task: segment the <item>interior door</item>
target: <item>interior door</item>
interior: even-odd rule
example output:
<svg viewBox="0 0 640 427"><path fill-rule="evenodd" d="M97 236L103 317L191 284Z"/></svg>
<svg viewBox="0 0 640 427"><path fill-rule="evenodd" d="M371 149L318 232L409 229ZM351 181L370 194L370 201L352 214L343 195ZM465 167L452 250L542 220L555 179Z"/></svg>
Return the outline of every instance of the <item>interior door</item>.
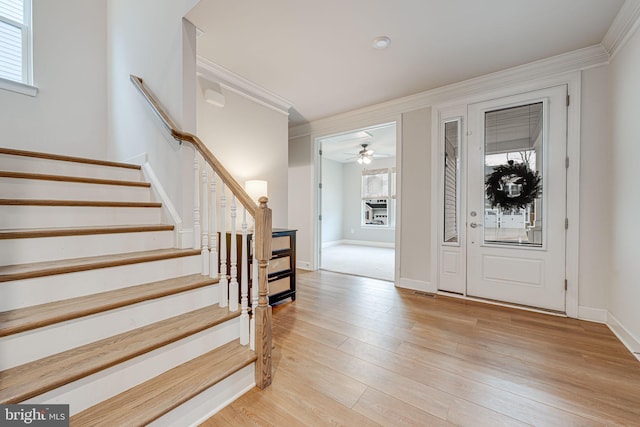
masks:
<svg viewBox="0 0 640 427"><path fill-rule="evenodd" d="M467 295L563 312L565 311L565 239L566 201L566 151L567 115L566 99L567 89L565 85L515 96L471 105L468 110L469 124L468 147L466 224L467 230Z"/></svg>

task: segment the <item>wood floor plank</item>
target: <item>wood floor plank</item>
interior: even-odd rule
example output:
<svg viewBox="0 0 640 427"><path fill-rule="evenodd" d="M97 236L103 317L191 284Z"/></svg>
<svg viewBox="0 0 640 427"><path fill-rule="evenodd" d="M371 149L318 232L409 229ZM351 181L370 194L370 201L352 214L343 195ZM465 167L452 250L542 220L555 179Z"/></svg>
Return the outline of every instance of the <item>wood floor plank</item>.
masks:
<svg viewBox="0 0 640 427"><path fill-rule="evenodd" d="M363 414L382 426L394 427L399 425L406 426L417 426L445 427L457 425L436 417L413 406L405 403L389 395L372 388L368 388L353 408L357 412Z"/></svg>
<svg viewBox="0 0 640 427"><path fill-rule="evenodd" d="M276 389L241 398L241 405L213 417L206 425L224 425L232 414L241 426L248 419L255 425L327 425L331 422L319 415L301 420L295 417L312 408L328 412L346 407L378 425L399 425L524 426L640 426L640 365L606 326L562 317L440 296L433 298L394 287L392 283L322 271L312 272L299 271L297 277L297 300L273 307L274 343L279 360L274 365L274 381L293 387L307 386L289 398L273 398ZM293 396L307 400L321 399L321 403L296 401ZM262 410L269 411L269 418L258 418ZM341 394L339 385L344 383L348 390Z"/></svg>

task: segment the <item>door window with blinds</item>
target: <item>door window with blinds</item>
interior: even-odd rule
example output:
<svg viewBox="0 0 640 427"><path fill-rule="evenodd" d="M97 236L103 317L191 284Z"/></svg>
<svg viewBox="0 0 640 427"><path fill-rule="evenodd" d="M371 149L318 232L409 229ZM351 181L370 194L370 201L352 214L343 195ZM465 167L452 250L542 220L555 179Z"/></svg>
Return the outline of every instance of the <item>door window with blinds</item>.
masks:
<svg viewBox="0 0 640 427"><path fill-rule="evenodd" d="M31 39L30 41L31 4L31 0L0 0L0 78L26 84L31 84L30 58L31 54L30 49Z"/></svg>
<svg viewBox="0 0 640 427"><path fill-rule="evenodd" d="M387 227L392 226L391 209L392 200L395 196L395 168L391 169L385 168L386 169L364 170L362 174L361 196L362 200L362 226Z"/></svg>
<svg viewBox="0 0 640 427"><path fill-rule="evenodd" d="M460 119L444 122L444 175L443 180L444 192L443 190L444 198L443 204L444 208L443 223L443 241L446 243L458 243L459 239L459 199L460 143Z"/></svg>

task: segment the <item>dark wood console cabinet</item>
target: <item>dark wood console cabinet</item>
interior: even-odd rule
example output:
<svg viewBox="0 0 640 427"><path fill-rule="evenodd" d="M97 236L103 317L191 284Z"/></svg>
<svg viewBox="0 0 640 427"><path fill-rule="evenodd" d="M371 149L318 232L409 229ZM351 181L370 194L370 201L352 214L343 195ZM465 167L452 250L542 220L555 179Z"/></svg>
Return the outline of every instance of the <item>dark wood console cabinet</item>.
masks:
<svg viewBox="0 0 640 427"><path fill-rule="evenodd" d="M285 299L290 298L295 302L296 294L296 230L282 229L273 229L272 236L272 256L268 268L269 304L272 305ZM241 266L244 261L241 256L241 243L242 235L237 234L238 272L238 282L240 282L242 271ZM252 236L251 233L247 235L248 255L248 270L251 278L253 274L252 267L253 255L250 244ZM227 235L227 248L230 249L230 240L231 236L229 232Z"/></svg>

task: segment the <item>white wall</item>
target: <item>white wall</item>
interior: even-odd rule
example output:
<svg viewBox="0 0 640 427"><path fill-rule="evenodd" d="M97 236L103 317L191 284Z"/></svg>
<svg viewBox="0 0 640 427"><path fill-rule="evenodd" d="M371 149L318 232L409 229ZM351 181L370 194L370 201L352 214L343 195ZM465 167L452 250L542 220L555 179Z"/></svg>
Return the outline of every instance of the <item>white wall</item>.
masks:
<svg viewBox="0 0 640 427"><path fill-rule="evenodd" d="M343 240L343 223L345 190L348 183L345 179L343 172L343 164L339 162L325 158L321 159L322 169L322 188L321 192L322 204L321 239L322 243L334 242Z"/></svg>
<svg viewBox="0 0 640 427"><path fill-rule="evenodd" d="M635 33L627 43L614 57L610 66L610 90L611 138L602 142L611 144L611 170L612 174L611 189L611 265L609 311L627 330L640 345L640 311L637 306L640 299L640 223L639 219L640 205L640 191L638 167L640 156L640 78L640 31L636 29Z"/></svg>
<svg viewBox="0 0 640 427"><path fill-rule="evenodd" d="M580 288L579 299L579 306L602 310L606 310L611 274L610 264L611 238L611 172L611 146L608 142L610 129L608 84L608 66L602 66L582 72L581 115L581 138L580 165L581 169L580 186L580 237L579 256L580 260L579 277Z"/></svg>
<svg viewBox="0 0 640 427"><path fill-rule="evenodd" d="M197 93L197 134L242 186L246 180L259 179L268 181L269 204L273 214L273 227L287 228L288 184L288 146L287 131L288 119L286 115L257 103L232 91L222 89L226 102L223 107L218 107L206 102L199 87Z"/></svg>
<svg viewBox="0 0 640 427"><path fill-rule="evenodd" d="M311 137L307 135L290 139L288 146L288 181L289 185L288 202L288 228L298 229L296 244L296 254L298 267L309 269L313 266L313 228L312 215L314 203L314 196L312 190L314 180L312 162L313 162Z"/></svg>
<svg viewBox="0 0 640 427"><path fill-rule="evenodd" d="M29 150L97 158L106 158L105 142L107 138L107 89L106 0L33 0L33 41L34 85L40 89L36 98L0 89L0 127L2 131L0 146Z"/></svg>
<svg viewBox="0 0 640 427"><path fill-rule="evenodd" d="M180 213L185 227L192 227L192 168L193 151L191 147L181 146L171 139L129 80L129 75L134 74L141 77L179 127L187 131L195 131L195 29L190 25L183 26L183 17L198 0L108 0L108 40L109 136L108 157L117 160L129 159L145 153L160 182Z"/></svg>
<svg viewBox="0 0 640 427"><path fill-rule="evenodd" d="M374 158L373 162L369 165L359 165L356 161L343 164L343 196L342 209L343 226L341 233L343 240L352 240L364 242L376 242L390 244L392 245L395 241L395 227L384 227L386 228L372 226L364 227L361 225L362 217L362 207L361 190L362 170L369 169L391 168L396 166L396 157L392 158ZM390 220L393 214L390 212Z"/></svg>

